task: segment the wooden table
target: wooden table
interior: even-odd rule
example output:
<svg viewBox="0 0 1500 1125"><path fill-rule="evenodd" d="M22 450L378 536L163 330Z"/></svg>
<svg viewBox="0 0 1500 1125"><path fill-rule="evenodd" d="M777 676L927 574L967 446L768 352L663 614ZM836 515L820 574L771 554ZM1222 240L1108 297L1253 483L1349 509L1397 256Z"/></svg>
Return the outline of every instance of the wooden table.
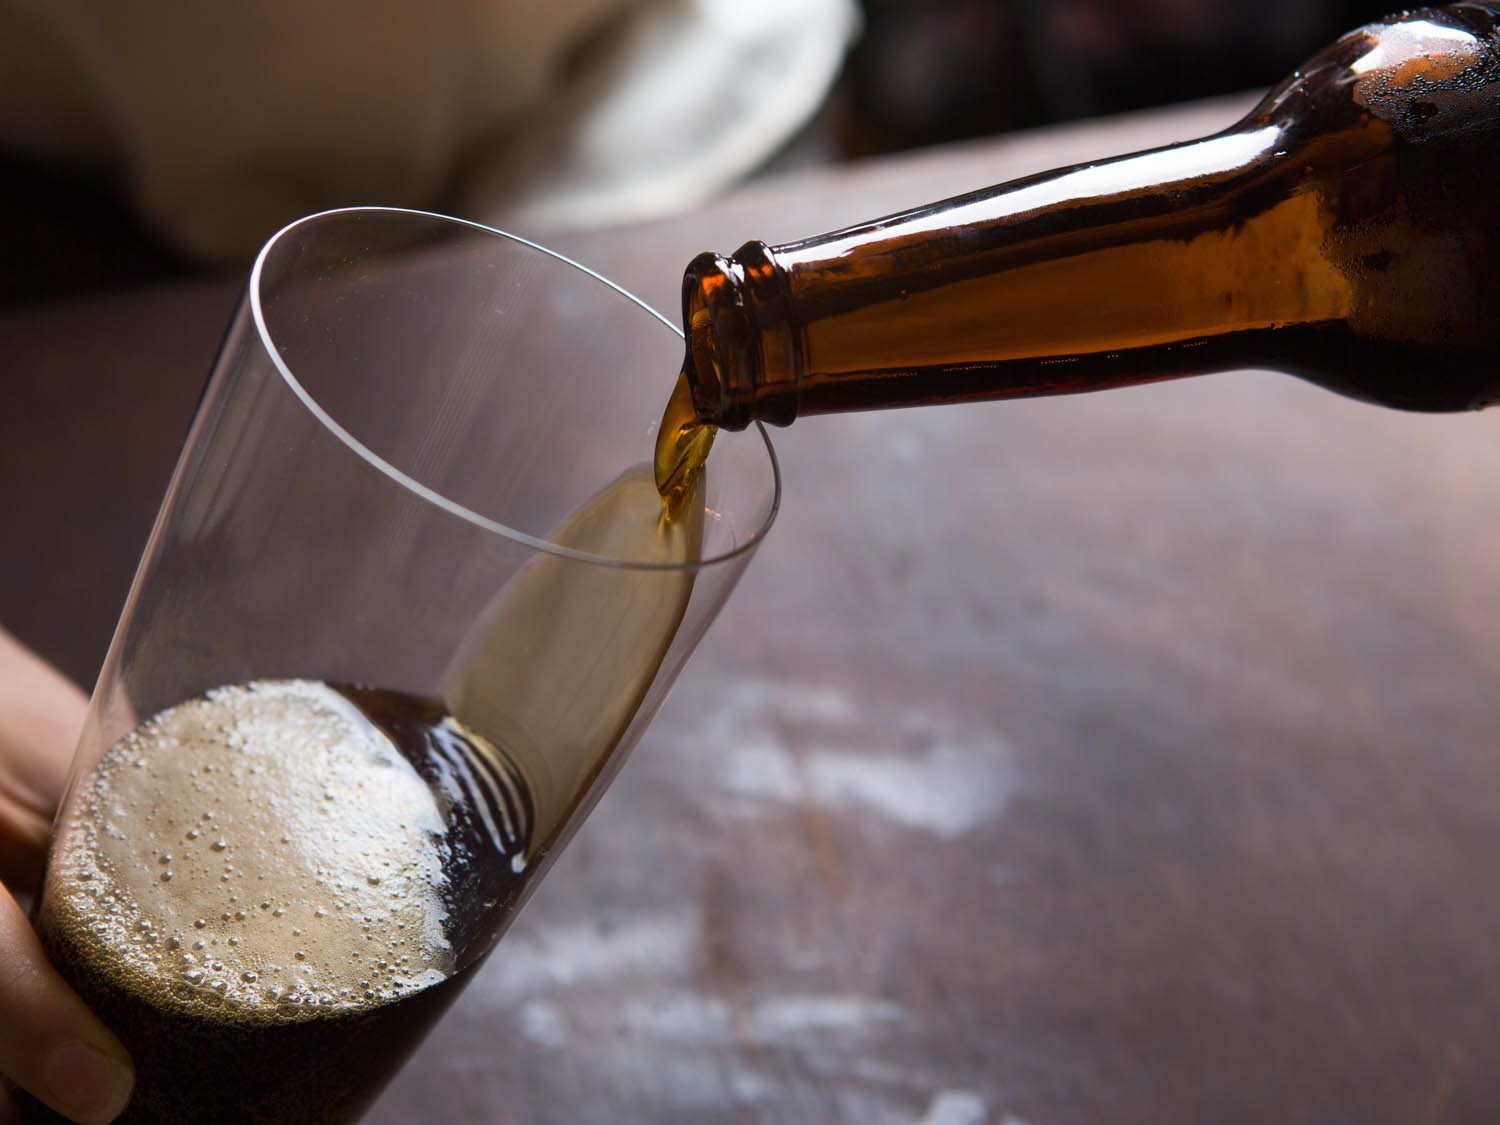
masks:
<svg viewBox="0 0 1500 1125"><path fill-rule="evenodd" d="M778 435L787 489L782 520L628 768L471 990L382 1102L374 1121L494 1122L1227 1123L1500 1121L1500 506L1500 414L1433 418L1382 412L1277 376L1248 373L1080 398L812 420ZM238 282L196 284L15 310L0 315L0 619L85 681L92 677ZM1035 170L1198 134L1234 119L1238 102L1207 105L758 184L695 214L658 225L560 240L565 249L670 310L681 265L696 250L787 238Z"/></svg>

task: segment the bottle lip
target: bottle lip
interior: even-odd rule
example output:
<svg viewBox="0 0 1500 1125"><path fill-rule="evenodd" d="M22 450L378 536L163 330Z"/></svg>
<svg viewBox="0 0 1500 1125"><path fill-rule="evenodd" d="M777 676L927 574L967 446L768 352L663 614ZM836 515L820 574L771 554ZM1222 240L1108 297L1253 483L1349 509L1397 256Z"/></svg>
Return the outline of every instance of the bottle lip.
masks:
<svg viewBox="0 0 1500 1125"><path fill-rule="evenodd" d="M743 279L737 264L730 258L706 251L693 259L684 274L682 300L686 352L684 364L694 405L701 418L723 429L742 430L754 421L753 402L754 380L750 370L756 359L748 345L750 334L743 307Z"/></svg>
<svg viewBox="0 0 1500 1125"><path fill-rule="evenodd" d="M683 277L683 318L687 339L685 366L695 406L703 419L724 429L741 430L758 421L784 426L797 418L799 370L788 327L784 272L770 247L751 241L730 257L705 251L692 260Z"/></svg>

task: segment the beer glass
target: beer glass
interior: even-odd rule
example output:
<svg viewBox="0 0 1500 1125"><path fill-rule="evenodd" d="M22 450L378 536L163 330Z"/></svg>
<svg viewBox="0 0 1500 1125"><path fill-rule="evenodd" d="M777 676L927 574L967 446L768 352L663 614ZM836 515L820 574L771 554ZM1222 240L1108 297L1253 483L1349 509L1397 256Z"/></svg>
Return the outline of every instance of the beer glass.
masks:
<svg viewBox="0 0 1500 1125"><path fill-rule="evenodd" d="M631 749L770 526L780 497L775 457L763 430L723 435L684 515L664 522L648 466L656 424L683 354L675 325L602 277L540 246L472 223L403 209L357 208L319 214L286 227L261 252L206 387L103 665L59 817L36 921L53 960L133 1052L138 1080L127 1121L340 1121L358 1118L490 950Z"/></svg>

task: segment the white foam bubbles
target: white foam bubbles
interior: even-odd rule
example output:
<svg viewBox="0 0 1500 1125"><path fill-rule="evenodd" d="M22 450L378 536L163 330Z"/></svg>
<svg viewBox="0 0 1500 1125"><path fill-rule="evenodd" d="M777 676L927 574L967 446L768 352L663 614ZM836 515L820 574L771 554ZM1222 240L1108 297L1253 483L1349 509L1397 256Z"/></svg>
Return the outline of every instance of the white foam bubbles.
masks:
<svg viewBox="0 0 1500 1125"><path fill-rule="evenodd" d="M347 700L328 686L308 681L263 681L217 690L163 711L106 751L58 827L44 907L47 929L73 946L75 955L158 1003L210 1014L232 1004L235 1018L304 1019L319 1013L388 1002L435 984L453 972L453 953L444 934L444 819L439 800L398 749Z"/></svg>

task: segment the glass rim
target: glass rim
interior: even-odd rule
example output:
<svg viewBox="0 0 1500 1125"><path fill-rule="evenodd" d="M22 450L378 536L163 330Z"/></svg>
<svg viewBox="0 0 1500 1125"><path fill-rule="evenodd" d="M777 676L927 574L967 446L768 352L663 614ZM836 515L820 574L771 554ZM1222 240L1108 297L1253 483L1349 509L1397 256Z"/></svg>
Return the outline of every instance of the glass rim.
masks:
<svg viewBox="0 0 1500 1125"><path fill-rule="evenodd" d="M650 305L609 278L563 254L524 237L471 220L425 210L388 206L351 206L320 211L290 222L269 238L257 254L249 276L248 302L261 344L285 384L320 424L349 450L394 483L444 511L476 527L529 548L586 564L646 571L700 571L737 559L755 549L768 533L778 514L781 497L780 466L768 433L760 422L754 422L765 450L772 478L772 497L764 519L744 541L725 552L685 563L653 563L628 560L577 550L507 525L462 505L396 467L351 434L312 395L282 359L265 318L261 300L262 271L271 249L299 228L338 216L364 214L405 216L451 224L505 240L540 253L609 288L655 318L682 340L682 329Z"/></svg>

